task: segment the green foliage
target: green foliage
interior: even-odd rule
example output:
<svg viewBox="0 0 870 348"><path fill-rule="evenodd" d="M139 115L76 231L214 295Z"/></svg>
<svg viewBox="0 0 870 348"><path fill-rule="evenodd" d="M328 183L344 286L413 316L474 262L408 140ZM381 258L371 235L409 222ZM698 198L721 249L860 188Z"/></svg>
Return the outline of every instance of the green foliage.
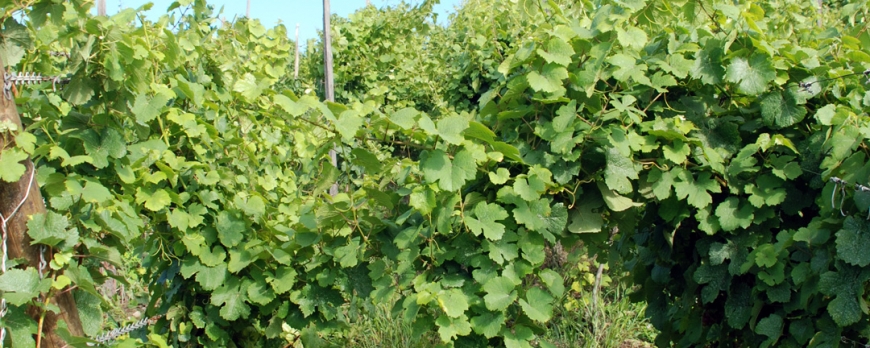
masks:
<svg viewBox="0 0 870 348"><path fill-rule="evenodd" d="M33 156L50 211L30 221L33 239L59 249L47 279L39 282L30 270L6 274L0 284L15 306L30 303L35 295L75 286L78 292L97 295L100 261L113 261L109 251L141 253L150 295L148 314L167 313L158 327L167 328L166 343L175 346L283 346L297 342L318 347L348 326L345 312L396 302L390 314L418 334L433 333L444 345L485 344L526 347L538 342L566 292L564 279L548 267L547 249L584 243L591 254L627 264L662 346L791 346L832 344L866 330L867 227L862 218L870 201L859 193L848 196L826 178L836 176L853 183L867 183L865 92L861 79L836 77L863 71L861 45L870 35L807 4L783 0L757 5L715 1L673 2L476 1L463 6L446 28L433 25L429 0L419 7L369 8L334 22L339 105L295 94L301 82L289 82L290 46L283 26L267 30L256 21L219 22L204 1L183 2L191 11L147 22L130 9L110 18L90 16L87 4L40 1L27 9L33 46L16 66L50 75L72 73L72 82L58 95L44 85L24 90L18 98L28 132L0 160L14 168L2 180L21 178L19 151ZM316 86L317 45L309 45L307 83ZM22 340L32 325L18 322L12 339ZM71 52L64 63L46 53L57 48ZM331 166L327 152L335 147L343 162ZM864 10L853 9L842 18L864 17ZM335 180L341 189L335 197L326 193ZM815 27L816 16L837 30ZM809 91L797 83L818 80ZM21 318L21 309L14 307L10 318ZM71 255L98 256L72 260Z"/></svg>

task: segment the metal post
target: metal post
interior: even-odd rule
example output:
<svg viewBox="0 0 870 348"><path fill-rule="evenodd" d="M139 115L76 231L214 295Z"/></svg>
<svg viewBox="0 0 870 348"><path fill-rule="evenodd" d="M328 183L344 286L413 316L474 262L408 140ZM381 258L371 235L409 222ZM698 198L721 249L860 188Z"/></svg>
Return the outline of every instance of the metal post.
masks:
<svg viewBox="0 0 870 348"><path fill-rule="evenodd" d="M297 23L296 27L295 40L296 45L295 52L294 77L294 79L298 79L299 69L299 29L300 25Z"/></svg>
<svg viewBox="0 0 870 348"><path fill-rule="evenodd" d="M250 12L251 0L247 0L246 14L246 18L250 19Z"/></svg>
<svg viewBox="0 0 870 348"><path fill-rule="evenodd" d="M324 31L324 44L325 88L326 99L331 102L335 102L334 91L333 62L331 43L330 4L329 0L323 0L323 7L324 11L323 15ZM332 164L337 168L337 154L334 148L329 151ZM338 184L334 183L330 189L330 195L335 196L338 194Z"/></svg>
<svg viewBox="0 0 870 348"><path fill-rule="evenodd" d="M818 17L819 15L817 22L818 27L823 27L824 4L823 0L817 0L818 10Z"/></svg>

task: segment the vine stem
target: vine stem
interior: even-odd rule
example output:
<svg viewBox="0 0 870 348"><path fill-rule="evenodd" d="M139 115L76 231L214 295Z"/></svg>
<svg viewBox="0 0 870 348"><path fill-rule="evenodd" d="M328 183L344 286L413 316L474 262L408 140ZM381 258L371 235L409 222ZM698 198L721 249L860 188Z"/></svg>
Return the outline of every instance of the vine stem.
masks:
<svg viewBox="0 0 870 348"><path fill-rule="evenodd" d="M50 302L51 296L46 296L43 302L43 307L41 311L40 316L38 323L37 335L36 340L36 347L41 347L41 343L44 321L46 313L45 308Z"/></svg>

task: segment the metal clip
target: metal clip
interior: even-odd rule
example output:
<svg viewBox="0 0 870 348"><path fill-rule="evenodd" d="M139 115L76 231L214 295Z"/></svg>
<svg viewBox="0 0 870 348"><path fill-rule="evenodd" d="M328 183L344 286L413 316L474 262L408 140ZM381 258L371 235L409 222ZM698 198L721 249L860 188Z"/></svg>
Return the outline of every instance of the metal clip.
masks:
<svg viewBox="0 0 870 348"><path fill-rule="evenodd" d="M832 192L831 201L832 205L832 209L836 209L835 198L838 190L841 192L840 206L839 209L842 216L846 216L842 209L845 199L845 188L849 183L837 177L831 177L829 180L835 184L835 188Z"/></svg>
<svg viewBox="0 0 870 348"><path fill-rule="evenodd" d="M810 93L812 85L816 82L799 82L798 84L802 91Z"/></svg>
<svg viewBox="0 0 870 348"><path fill-rule="evenodd" d="M55 51L49 51L49 55L52 56L59 57L63 57L67 59L70 59L70 54L69 52Z"/></svg>

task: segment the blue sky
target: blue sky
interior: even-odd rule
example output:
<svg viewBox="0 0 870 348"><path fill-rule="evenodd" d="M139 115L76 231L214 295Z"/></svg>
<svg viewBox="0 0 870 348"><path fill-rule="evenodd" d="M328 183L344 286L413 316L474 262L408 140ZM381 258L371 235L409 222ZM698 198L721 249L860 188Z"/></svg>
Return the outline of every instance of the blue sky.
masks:
<svg viewBox="0 0 870 348"><path fill-rule="evenodd" d="M317 37L317 31L322 29L322 0L251 0L251 6L250 13L252 18L257 18L267 27L272 27L281 22L286 26L291 39L295 32L296 23L300 23L300 42L304 43L307 39ZM111 15L121 8L137 8L151 1L155 5L146 13L149 17L155 19L166 12L166 8L175 0L106 0L107 13ZM230 21L236 16L241 17L245 15L247 0L206 0L218 10L223 6L223 17ZM346 17L366 4L366 0L330 0L331 13ZM440 24L446 23L449 13L452 13L454 8L460 4L462 0L442 0L435 8ZM370 0L374 6L393 6L399 4L402 0ZM405 0L412 4L419 4L423 0Z"/></svg>

